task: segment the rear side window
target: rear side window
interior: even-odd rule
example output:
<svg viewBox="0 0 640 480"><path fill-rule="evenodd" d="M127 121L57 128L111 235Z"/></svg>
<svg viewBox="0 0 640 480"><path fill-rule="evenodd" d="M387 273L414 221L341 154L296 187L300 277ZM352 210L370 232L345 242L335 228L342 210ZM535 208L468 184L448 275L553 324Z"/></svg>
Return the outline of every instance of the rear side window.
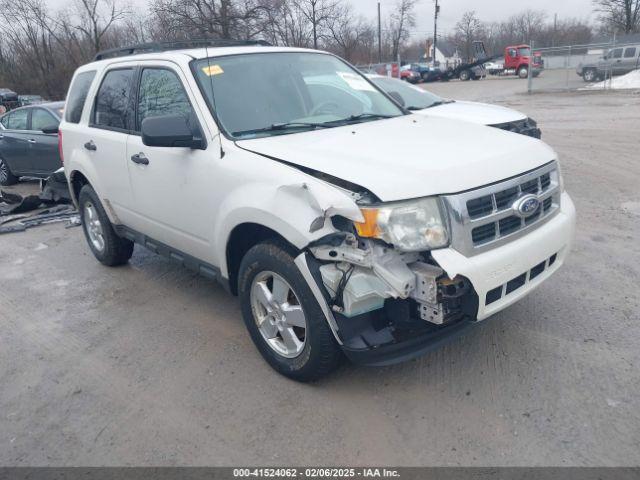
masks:
<svg viewBox="0 0 640 480"><path fill-rule="evenodd" d="M14 130L27 130L27 126L28 110L25 109L21 110L17 110L9 114L7 122L5 125L6 128Z"/></svg>
<svg viewBox="0 0 640 480"><path fill-rule="evenodd" d="M631 48L626 48L624 52L624 57L627 58L634 58L636 55L636 48L634 47L629 47Z"/></svg>
<svg viewBox="0 0 640 480"><path fill-rule="evenodd" d="M89 89L96 73L95 71L87 71L77 75L74 80L69 93L66 105L66 111L65 120L70 123L79 123L84 105L88 94Z"/></svg>
<svg viewBox="0 0 640 480"><path fill-rule="evenodd" d="M193 112L191 105L181 82L175 73L167 69L151 68L145 68L142 72L140 83L138 99L138 112L137 127L139 131L142 122L145 118L164 115L181 115L189 119Z"/></svg>
<svg viewBox="0 0 640 480"><path fill-rule="evenodd" d="M107 72L97 93L93 120L94 126L113 129L124 130L129 130L132 119L132 111L130 99L131 97L131 87L134 69L118 69Z"/></svg>

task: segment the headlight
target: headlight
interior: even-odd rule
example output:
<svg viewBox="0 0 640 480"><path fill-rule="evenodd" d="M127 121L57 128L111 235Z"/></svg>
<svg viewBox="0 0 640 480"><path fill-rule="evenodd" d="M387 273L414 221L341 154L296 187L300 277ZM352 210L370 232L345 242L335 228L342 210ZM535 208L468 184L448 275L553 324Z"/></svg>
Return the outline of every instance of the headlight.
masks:
<svg viewBox="0 0 640 480"><path fill-rule="evenodd" d="M377 207L365 207L361 208L365 221L361 223L355 223L358 234L362 237L381 239L402 251L420 251L444 247L449 244L449 237L446 225L443 206L438 198L431 197L423 199L385 204Z"/></svg>

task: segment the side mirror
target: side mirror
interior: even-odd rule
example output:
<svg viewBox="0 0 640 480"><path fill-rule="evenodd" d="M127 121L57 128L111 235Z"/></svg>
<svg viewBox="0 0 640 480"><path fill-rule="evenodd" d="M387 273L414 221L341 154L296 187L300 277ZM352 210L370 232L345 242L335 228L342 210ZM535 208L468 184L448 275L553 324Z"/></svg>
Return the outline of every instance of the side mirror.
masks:
<svg viewBox="0 0 640 480"><path fill-rule="evenodd" d="M185 147L195 149L205 149L205 143L197 126L195 128L190 125L196 122L194 118L188 119L182 115L162 115L164 116L149 117L144 119L141 126L142 141L144 145L160 147Z"/></svg>
<svg viewBox="0 0 640 480"><path fill-rule="evenodd" d="M57 125L48 125L50 126L43 127L41 130L43 133L48 134L57 134L59 130L59 126Z"/></svg>
<svg viewBox="0 0 640 480"><path fill-rule="evenodd" d="M389 96L393 98L396 102L397 103L403 107L405 106L405 104L404 100L400 94L398 92L394 91L390 91L388 92L387 92Z"/></svg>

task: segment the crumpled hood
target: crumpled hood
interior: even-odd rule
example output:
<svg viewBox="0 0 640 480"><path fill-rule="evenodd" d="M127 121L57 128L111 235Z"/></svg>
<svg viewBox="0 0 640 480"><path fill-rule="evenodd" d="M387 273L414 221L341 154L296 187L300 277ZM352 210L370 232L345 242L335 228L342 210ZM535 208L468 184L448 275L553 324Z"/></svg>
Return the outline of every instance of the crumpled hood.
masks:
<svg viewBox="0 0 640 480"><path fill-rule="evenodd" d="M392 201L459 192L479 187L514 176L541 166L556 158L554 151L541 141L521 135L517 135L494 128L442 118L407 115L396 118L293 134L238 141L237 145L244 149L328 174L364 187L384 201Z"/></svg>
<svg viewBox="0 0 640 480"><path fill-rule="evenodd" d="M413 112L420 115L454 119L487 125L497 125L526 119L528 117L519 111L501 106L481 103L462 101L457 101Z"/></svg>

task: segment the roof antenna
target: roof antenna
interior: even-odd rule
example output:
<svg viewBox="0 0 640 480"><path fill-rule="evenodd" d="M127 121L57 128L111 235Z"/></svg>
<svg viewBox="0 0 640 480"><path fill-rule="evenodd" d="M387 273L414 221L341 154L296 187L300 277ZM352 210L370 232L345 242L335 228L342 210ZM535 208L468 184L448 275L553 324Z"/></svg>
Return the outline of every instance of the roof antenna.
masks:
<svg viewBox="0 0 640 480"><path fill-rule="evenodd" d="M208 51L208 38L205 42L205 52L207 60L207 75L209 79L211 91L211 96L213 107L213 113L214 121L217 117L217 109L215 99L213 80L213 72L211 66L211 62L210 57ZM220 128L218 128L218 133L220 149L220 158L224 158L225 154L222 144L222 134Z"/></svg>

